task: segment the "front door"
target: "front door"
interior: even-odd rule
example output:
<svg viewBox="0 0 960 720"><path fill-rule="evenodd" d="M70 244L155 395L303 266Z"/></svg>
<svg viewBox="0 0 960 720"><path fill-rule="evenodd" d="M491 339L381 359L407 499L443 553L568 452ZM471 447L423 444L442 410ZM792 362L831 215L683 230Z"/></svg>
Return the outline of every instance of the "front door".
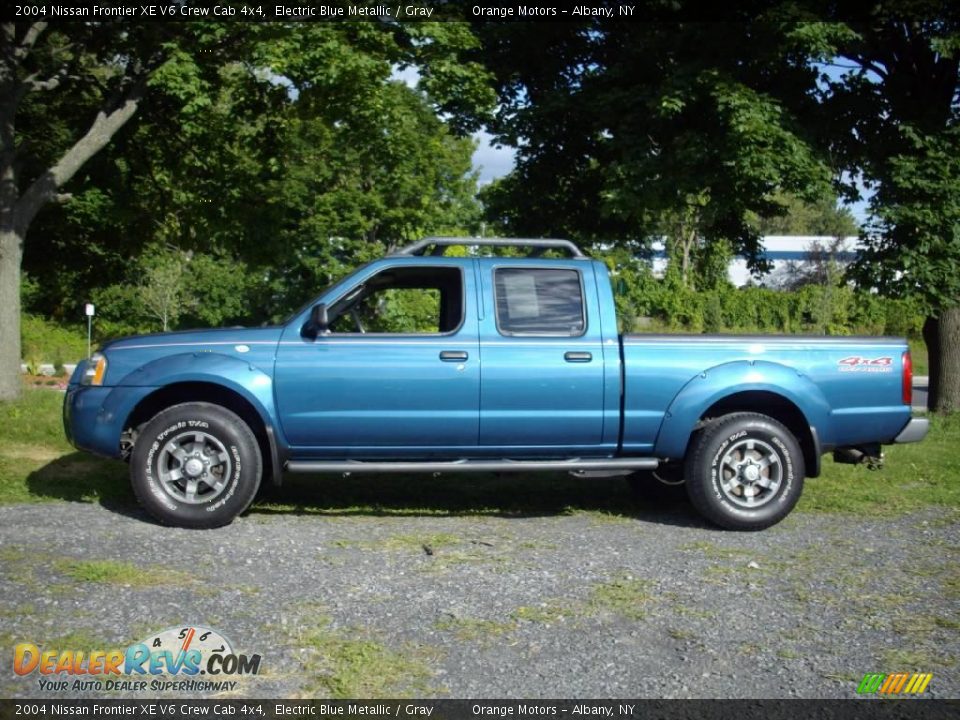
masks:
<svg viewBox="0 0 960 720"><path fill-rule="evenodd" d="M276 390L283 430L289 443L296 448L316 448L319 454L353 457L399 457L428 454L459 456L475 448L478 440L480 363L478 345L473 262L447 259L379 263L357 277L357 282L329 302L330 330L313 339L301 336L296 328L288 329L279 348L276 367Z"/></svg>

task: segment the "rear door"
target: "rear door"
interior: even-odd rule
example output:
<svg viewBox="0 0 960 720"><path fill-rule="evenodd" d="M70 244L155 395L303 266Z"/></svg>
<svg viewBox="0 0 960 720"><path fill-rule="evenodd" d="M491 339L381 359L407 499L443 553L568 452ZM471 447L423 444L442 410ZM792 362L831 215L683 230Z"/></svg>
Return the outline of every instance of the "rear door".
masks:
<svg viewBox="0 0 960 720"><path fill-rule="evenodd" d="M599 448L602 442L604 414L604 359L594 271L590 262L512 260L503 257L478 260L483 288L484 313L480 323L481 358L483 371L480 398L480 445L509 448L512 455L556 454Z"/></svg>

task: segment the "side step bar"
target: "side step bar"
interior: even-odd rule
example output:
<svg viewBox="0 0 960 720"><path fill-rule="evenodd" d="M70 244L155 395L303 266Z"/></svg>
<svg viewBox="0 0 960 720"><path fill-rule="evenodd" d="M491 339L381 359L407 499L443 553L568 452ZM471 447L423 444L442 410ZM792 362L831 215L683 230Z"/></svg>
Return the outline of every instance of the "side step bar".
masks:
<svg viewBox="0 0 960 720"><path fill-rule="evenodd" d="M419 461L353 461L331 460L291 461L287 463L287 471L295 473L348 473L359 472L382 473L421 473L476 472L579 471L604 470L652 470L658 468L659 462L656 458L575 458L567 460L494 460Z"/></svg>

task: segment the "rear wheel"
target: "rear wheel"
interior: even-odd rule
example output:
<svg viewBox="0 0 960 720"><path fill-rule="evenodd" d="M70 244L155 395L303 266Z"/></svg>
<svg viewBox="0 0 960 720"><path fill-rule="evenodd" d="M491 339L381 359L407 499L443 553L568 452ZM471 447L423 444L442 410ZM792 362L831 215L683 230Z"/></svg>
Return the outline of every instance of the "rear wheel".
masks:
<svg viewBox="0 0 960 720"><path fill-rule="evenodd" d="M256 439L248 426L234 413L218 405L197 402L177 405L160 412L146 424L138 435L131 458L131 482L135 495L146 510L163 524L192 528L213 528L228 524L249 506L257 492L262 474L262 458Z"/></svg>
<svg viewBox="0 0 960 720"><path fill-rule="evenodd" d="M789 430L773 418L758 413L734 413L714 420L699 430L692 439L690 453L686 463L687 491L692 503L704 517L725 528L741 530L758 530L776 524L790 512L800 497L805 473L803 455L798 441Z"/></svg>

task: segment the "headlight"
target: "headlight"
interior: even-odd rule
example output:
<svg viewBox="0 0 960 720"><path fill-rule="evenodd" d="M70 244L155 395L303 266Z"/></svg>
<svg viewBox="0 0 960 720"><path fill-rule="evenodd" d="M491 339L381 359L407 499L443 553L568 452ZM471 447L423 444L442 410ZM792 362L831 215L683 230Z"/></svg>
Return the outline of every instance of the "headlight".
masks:
<svg viewBox="0 0 960 720"><path fill-rule="evenodd" d="M94 353L87 363L81 382L84 385L93 385L97 386L102 385L105 375L107 367L107 360L105 356L100 353Z"/></svg>

